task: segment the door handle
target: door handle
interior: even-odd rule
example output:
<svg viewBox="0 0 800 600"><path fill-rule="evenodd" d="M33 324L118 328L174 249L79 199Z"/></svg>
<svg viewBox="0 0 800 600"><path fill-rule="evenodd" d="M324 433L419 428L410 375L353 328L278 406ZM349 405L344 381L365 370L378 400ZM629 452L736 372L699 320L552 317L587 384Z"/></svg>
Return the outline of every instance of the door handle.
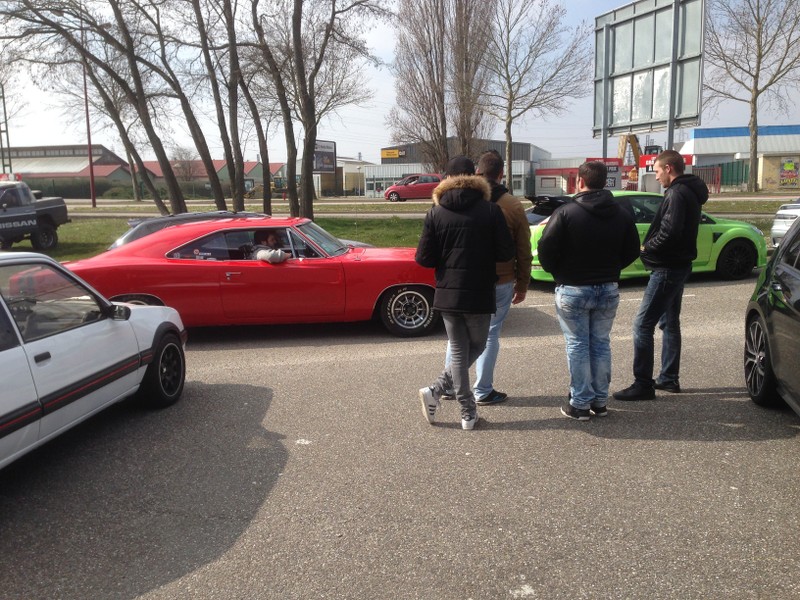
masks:
<svg viewBox="0 0 800 600"><path fill-rule="evenodd" d="M233 276L236 276L241 275L241 272L225 272L225 276L226 280L230 281Z"/></svg>
<svg viewBox="0 0 800 600"><path fill-rule="evenodd" d="M36 363L40 363L51 358L51 354L48 352L43 352L45 353L41 353L34 356L34 360Z"/></svg>

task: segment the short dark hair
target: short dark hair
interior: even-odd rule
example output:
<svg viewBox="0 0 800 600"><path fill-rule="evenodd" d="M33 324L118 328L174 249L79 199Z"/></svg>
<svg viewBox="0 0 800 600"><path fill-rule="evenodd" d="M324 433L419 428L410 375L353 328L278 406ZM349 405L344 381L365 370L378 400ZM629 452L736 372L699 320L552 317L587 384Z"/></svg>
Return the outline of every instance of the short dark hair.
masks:
<svg viewBox="0 0 800 600"><path fill-rule="evenodd" d="M578 170L578 177L583 179L586 186L590 189L595 190L604 189L607 181L607 167L603 162L597 161L590 161L582 163Z"/></svg>
<svg viewBox="0 0 800 600"><path fill-rule="evenodd" d="M494 150L489 150L480 155L477 167L477 171L487 179L491 181L496 181L503 172L504 166L504 162L498 151Z"/></svg>
<svg viewBox="0 0 800 600"><path fill-rule="evenodd" d="M670 165L677 174L683 174L685 170L685 162L681 154L674 150L666 150L657 155L655 162L659 163L663 166Z"/></svg>

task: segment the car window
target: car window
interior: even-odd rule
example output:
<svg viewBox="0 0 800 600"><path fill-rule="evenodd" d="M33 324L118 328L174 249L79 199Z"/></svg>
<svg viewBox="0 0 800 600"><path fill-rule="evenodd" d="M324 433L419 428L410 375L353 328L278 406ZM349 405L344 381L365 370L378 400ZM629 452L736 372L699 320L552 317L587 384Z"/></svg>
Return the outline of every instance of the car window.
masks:
<svg viewBox="0 0 800 600"><path fill-rule="evenodd" d="M0 207L7 208L15 208L21 206L19 191L14 187L10 187L0 191Z"/></svg>
<svg viewBox="0 0 800 600"><path fill-rule="evenodd" d="M629 202L635 218L636 223L652 223L654 217L663 199L658 196L626 196Z"/></svg>
<svg viewBox="0 0 800 600"><path fill-rule="evenodd" d="M298 227L301 233L317 246L331 256L336 256L341 254L345 254L348 250L347 246L340 240L334 237L313 222L309 222Z"/></svg>
<svg viewBox="0 0 800 600"><path fill-rule="evenodd" d="M232 258L230 248L238 248L246 244L252 243L252 236L246 231L239 232L218 232L195 240L169 253L168 257L176 259L208 260L212 261L221 260L228 260ZM240 251L238 256L234 255L233 258L244 258Z"/></svg>
<svg viewBox="0 0 800 600"><path fill-rule="evenodd" d="M102 312L97 300L88 289L62 272L49 265L27 265L8 265L0 267L0 291L25 342L51 335L101 319Z"/></svg>
<svg viewBox="0 0 800 600"><path fill-rule="evenodd" d="M795 234L792 240L787 245L785 240L784 242L786 249L783 253L780 260L789 266L796 268L800 268L800 263L798 263L798 258L800 255L800 235L797 234L798 229L795 229Z"/></svg>

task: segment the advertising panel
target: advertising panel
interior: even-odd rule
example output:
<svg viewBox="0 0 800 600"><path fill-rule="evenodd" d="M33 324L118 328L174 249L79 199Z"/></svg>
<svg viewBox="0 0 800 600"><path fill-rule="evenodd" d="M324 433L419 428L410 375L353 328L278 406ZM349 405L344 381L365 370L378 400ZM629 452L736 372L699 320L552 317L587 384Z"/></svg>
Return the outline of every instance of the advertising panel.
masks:
<svg viewBox="0 0 800 600"><path fill-rule="evenodd" d="M781 161L779 179L779 186L783 187L798 188L798 167L800 167L800 160L796 157L783 157Z"/></svg>
<svg viewBox="0 0 800 600"><path fill-rule="evenodd" d="M336 173L336 143L332 141L327 141L317 140L316 142L313 163L313 173Z"/></svg>

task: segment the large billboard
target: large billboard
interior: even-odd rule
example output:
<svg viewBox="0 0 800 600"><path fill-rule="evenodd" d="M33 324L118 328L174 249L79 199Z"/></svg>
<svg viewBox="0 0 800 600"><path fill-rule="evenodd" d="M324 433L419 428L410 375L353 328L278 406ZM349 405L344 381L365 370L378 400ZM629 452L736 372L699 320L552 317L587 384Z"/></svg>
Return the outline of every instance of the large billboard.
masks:
<svg viewBox="0 0 800 600"><path fill-rule="evenodd" d="M313 173L336 173L336 143L332 141L328 141L316 140L313 162Z"/></svg>
<svg viewBox="0 0 800 600"><path fill-rule="evenodd" d="M701 108L702 62L705 8L703 0L640 0L597 17L595 26L594 137L661 130L699 125Z"/></svg>

